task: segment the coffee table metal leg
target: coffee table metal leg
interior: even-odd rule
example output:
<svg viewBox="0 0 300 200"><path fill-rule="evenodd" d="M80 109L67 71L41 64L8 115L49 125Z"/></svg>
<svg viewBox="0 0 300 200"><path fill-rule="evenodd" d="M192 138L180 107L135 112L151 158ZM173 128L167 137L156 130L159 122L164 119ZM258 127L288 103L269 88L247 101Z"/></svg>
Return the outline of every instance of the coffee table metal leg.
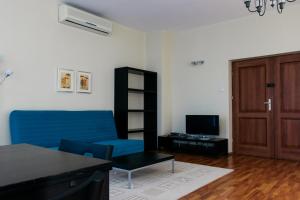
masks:
<svg viewBox="0 0 300 200"><path fill-rule="evenodd" d="M172 159L172 173L175 173L175 165L174 167L175 163L175 159Z"/></svg>
<svg viewBox="0 0 300 200"><path fill-rule="evenodd" d="M133 188L132 179L132 172L130 171L128 171L128 188L131 189Z"/></svg>
<svg viewBox="0 0 300 200"><path fill-rule="evenodd" d="M131 170L122 169L122 168L113 167L113 170L124 172L126 172L128 175L128 187L129 189L133 189L134 185L133 187L132 178L132 173L139 170L147 168L151 166L156 165L162 162L159 162L151 165L147 165L143 167L138 168ZM167 162L171 161L171 172L174 173L175 173L175 159L169 159L171 160L161 161L163 162Z"/></svg>

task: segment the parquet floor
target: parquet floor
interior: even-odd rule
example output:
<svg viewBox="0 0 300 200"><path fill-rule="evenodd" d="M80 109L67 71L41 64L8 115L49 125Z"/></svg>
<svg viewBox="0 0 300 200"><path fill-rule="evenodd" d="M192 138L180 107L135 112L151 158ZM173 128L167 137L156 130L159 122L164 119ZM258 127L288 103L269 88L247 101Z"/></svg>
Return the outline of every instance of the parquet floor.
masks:
<svg viewBox="0 0 300 200"><path fill-rule="evenodd" d="M175 154L178 161L188 162L212 166L235 169L235 171L229 175L225 176L206 186L197 190L181 199L182 200L199 200L203 199L208 200L271 200L300 200L300 162L279 160L266 159L247 156L238 156L234 155L218 158L209 158L196 155L180 154Z"/></svg>

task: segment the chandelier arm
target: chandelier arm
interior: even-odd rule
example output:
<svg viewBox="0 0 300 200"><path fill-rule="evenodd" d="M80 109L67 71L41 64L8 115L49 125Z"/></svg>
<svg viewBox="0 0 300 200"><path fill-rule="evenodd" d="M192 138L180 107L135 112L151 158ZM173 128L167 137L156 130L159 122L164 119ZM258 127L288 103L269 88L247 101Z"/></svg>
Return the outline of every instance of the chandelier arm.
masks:
<svg viewBox="0 0 300 200"><path fill-rule="evenodd" d="M257 12L257 10L252 10L249 8L248 7L248 11L254 13L252 12Z"/></svg>
<svg viewBox="0 0 300 200"><path fill-rule="evenodd" d="M263 5L264 9L262 13L259 13L259 16L264 16L267 8L267 2L268 1L264 0L264 7Z"/></svg>
<svg viewBox="0 0 300 200"><path fill-rule="evenodd" d="M253 10L251 10L251 2L253 1L250 1L250 6L248 7L248 11L252 13L257 12L257 9Z"/></svg>
<svg viewBox="0 0 300 200"><path fill-rule="evenodd" d="M280 8L279 4L277 4L277 10L279 14L282 14L283 10L281 9Z"/></svg>

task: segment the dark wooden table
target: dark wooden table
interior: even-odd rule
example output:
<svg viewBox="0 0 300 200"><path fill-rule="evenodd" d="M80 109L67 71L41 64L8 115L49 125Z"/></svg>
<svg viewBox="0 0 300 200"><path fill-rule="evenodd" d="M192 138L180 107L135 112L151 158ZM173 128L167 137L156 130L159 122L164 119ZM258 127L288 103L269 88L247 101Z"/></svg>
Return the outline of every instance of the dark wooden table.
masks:
<svg viewBox="0 0 300 200"><path fill-rule="evenodd" d="M11 200L11 199L34 200L42 200L73 187L82 182L96 171L100 171L105 173L106 198L109 199L109 171L112 167L111 162L99 159L91 158L63 152L50 150L43 148L26 144L0 146L0 199ZM83 198L78 196L78 199Z"/></svg>

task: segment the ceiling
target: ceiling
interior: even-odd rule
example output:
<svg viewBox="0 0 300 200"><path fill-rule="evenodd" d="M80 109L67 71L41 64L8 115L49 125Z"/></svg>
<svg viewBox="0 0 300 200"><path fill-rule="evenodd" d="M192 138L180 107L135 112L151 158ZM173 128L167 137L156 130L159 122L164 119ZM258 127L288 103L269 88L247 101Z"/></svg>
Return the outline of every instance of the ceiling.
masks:
<svg viewBox="0 0 300 200"><path fill-rule="evenodd" d="M246 16L250 14L245 8L242 0L61 0L61 1L88 11L130 27L131 27L146 31L167 30L178 30L187 29L217 23L223 21Z"/></svg>

